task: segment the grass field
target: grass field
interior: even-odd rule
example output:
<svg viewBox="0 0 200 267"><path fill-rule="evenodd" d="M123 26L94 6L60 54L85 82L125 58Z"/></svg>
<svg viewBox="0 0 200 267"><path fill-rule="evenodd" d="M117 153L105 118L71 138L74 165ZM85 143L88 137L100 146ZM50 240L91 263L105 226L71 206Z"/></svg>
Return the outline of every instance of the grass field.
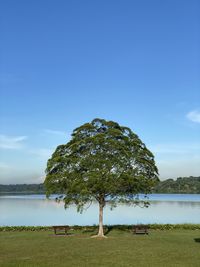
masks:
<svg viewBox="0 0 200 267"><path fill-rule="evenodd" d="M109 232L107 239L100 240L89 238L92 233L86 232L72 232L72 234L67 236L54 236L53 232L48 231L30 232L0 232L0 267L12 267L17 266L22 267L27 266L42 267L51 266L79 267L89 266L93 267L97 266L122 267L131 266L158 267L163 267L167 266L174 267L178 266L183 267L200 267L200 230L181 230L155 231L151 230L149 235L134 235L127 231L114 230Z"/></svg>

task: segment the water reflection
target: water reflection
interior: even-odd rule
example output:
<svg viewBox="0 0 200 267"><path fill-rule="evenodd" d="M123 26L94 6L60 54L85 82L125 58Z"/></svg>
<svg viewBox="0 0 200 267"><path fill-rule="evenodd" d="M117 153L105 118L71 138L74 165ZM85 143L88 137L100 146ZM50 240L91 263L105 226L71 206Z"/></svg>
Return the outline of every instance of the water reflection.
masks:
<svg viewBox="0 0 200 267"><path fill-rule="evenodd" d="M57 203L52 199L46 199L44 195L14 195L10 196L0 196L0 225L46 225L67 224L72 225L76 224L81 225L89 225L98 224L98 203L93 204L90 208L81 214L76 212L76 207L72 205L69 209L65 210L62 203ZM125 224L148 223L200 223L200 195L185 195L185 200L183 195L173 196L175 195L151 195L149 198L151 204L149 208L143 208L124 205L120 205L112 211L110 210L109 205L105 208L104 217L104 224Z"/></svg>

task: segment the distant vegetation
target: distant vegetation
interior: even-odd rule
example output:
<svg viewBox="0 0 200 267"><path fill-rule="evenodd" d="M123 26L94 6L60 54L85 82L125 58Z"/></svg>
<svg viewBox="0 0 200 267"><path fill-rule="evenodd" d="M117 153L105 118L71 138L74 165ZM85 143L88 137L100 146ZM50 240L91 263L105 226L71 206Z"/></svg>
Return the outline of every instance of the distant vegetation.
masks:
<svg viewBox="0 0 200 267"><path fill-rule="evenodd" d="M200 175L199 177L195 177L189 176L191 177L180 177L175 180L171 179L169 179L159 182L157 186L154 188L153 192L156 193L181 193L200 194ZM0 185L0 193L33 193L37 194L41 193L45 193L45 189L43 184L42 183L40 184L20 184L12 185Z"/></svg>
<svg viewBox="0 0 200 267"><path fill-rule="evenodd" d="M0 193L39 193L45 193L44 185L42 183L40 184L16 184L4 185L0 185Z"/></svg>
<svg viewBox="0 0 200 267"><path fill-rule="evenodd" d="M191 224L187 223L189 224L149 224L145 225L147 226L152 230L200 230L200 224ZM3 232L16 232L29 231L33 232L48 231L52 231L52 226L0 226L0 233ZM74 226L70 226L70 231L79 231L83 233L90 233L95 232L94 233L98 231L98 226L96 225L88 225L84 226L78 225L72 225ZM109 233L110 231L117 230L121 231L128 232L132 231L134 226L133 224L129 225L124 224L126 225L104 225L104 228L105 232Z"/></svg>
<svg viewBox="0 0 200 267"><path fill-rule="evenodd" d="M169 179L159 182L157 186L154 189L154 193L194 193L199 194L200 192L200 177L195 177L189 176L191 177L180 177L175 180L171 179Z"/></svg>

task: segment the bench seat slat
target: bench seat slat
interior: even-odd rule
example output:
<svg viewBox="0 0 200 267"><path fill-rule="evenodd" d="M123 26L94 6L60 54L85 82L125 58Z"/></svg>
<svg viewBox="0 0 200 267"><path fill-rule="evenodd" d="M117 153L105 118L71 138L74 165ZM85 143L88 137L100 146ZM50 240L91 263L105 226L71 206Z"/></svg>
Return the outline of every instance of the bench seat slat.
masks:
<svg viewBox="0 0 200 267"><path fill-rule="evenodd" d="M149 227L145 225L137 225L133 226L133 232L136 234L148 234L149 232Z"/></svg>

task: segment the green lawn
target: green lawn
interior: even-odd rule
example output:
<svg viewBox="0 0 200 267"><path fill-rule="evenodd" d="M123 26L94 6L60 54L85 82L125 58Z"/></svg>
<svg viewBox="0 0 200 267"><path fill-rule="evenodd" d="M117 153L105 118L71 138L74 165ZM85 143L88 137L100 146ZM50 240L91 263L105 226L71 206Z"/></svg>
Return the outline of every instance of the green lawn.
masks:
<svg viewBox="0 0 200 267"><path fill-rule="evenodd" d="M127 231L114 230L108 233L108 238L102 240L89 238L91 233L74 232L71 236L54 236L52 232L47 231L35 232L0 232L0 266L5 267L20 266L18 267L31 266L40 267L53 266L64 267L105 266L115 267L119 266L124 267L129 266L162 267L169 266L174 267L178 266L182 267L186 266L196 267L200 267L200 230L183 230L155 231L151 230L149 235L134 235Z"/></svg>

